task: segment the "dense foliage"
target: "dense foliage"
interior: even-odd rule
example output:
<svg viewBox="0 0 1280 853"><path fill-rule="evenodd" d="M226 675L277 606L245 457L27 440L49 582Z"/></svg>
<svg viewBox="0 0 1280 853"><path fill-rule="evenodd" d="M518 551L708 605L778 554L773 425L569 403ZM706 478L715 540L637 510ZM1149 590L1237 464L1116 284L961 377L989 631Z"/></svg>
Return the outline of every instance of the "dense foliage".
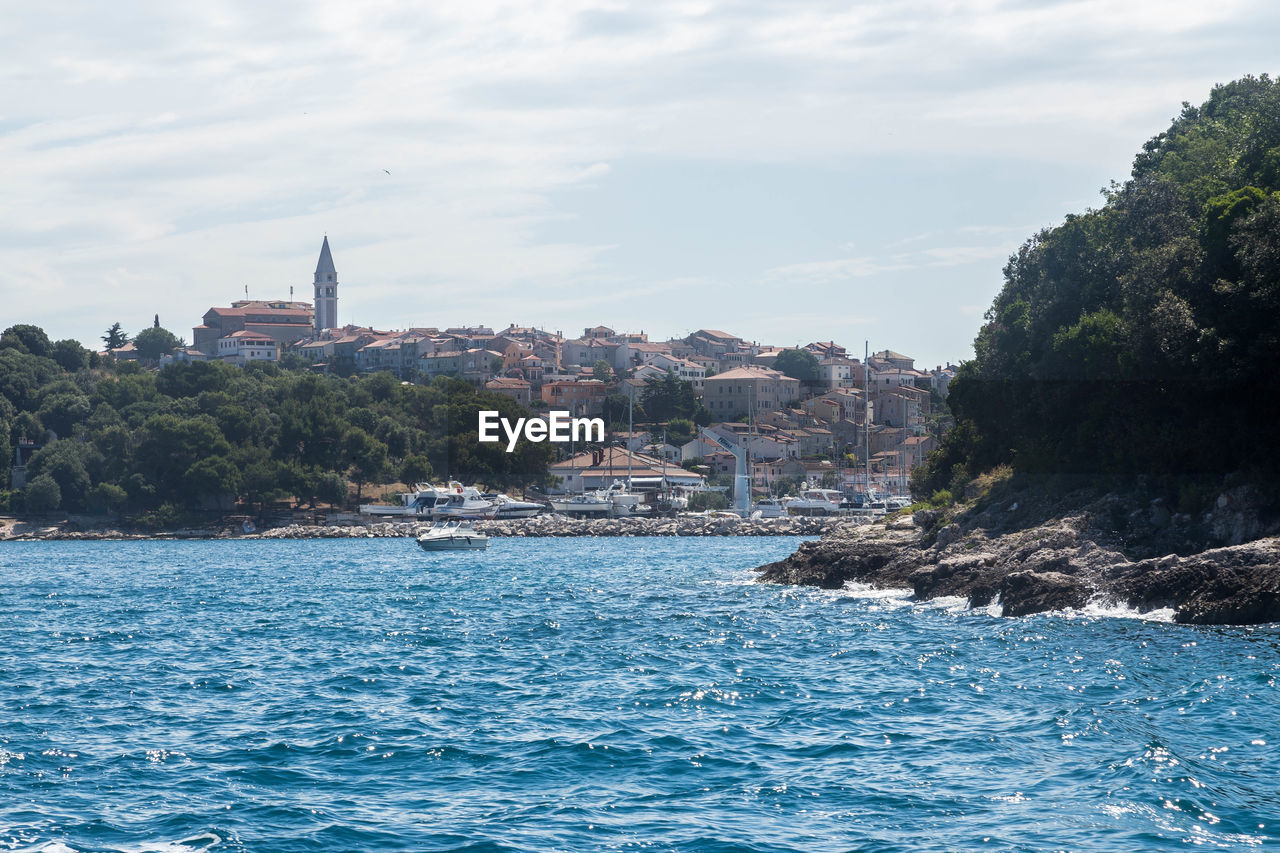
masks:
<svg viewBox="0 0 1280 853"><path fill-rule="evenodd" d="M1150 476L1171 483L1238 472L1257 482L1274 481L1280 470L1280 449L1274 441L1280 380L1272 360L1280 351L1280 85L1264 75L1217 87L1202 107L1186 105L1168 130L1148 142L1137 157L1130 180L1107 190L1105 206L1068 219L1031 237L1007 263L1004 288L989 309L975 343L975 359L963 365L948 398L958 424L912 482L917 496L959 486L981 471L1006 462L1022 472Z"/></svg>
<svg viewBox="0 0 1280 853"><path fill-rule="evenodd" d="M358 492L367 484L454 477L501 487L543 482L554 446L521 442L511 455L502 445L477 443L477 410L494 409L511 420L529 414L510 398L479 391L459 380L439 379L427 386L403 384L387 373L342 378L285 370L270 364L175 363L156 371L131 363L90 367L88 358L52 342L35 326L13 326L0 338L0 452L11 461L18 440L32 439L38 447L27 464L27 489L9 497L15 509L44 510L149 512L157 509L228 508L235 499L254 506L291 496L305 503L345 501L350 481Z"/></svg>

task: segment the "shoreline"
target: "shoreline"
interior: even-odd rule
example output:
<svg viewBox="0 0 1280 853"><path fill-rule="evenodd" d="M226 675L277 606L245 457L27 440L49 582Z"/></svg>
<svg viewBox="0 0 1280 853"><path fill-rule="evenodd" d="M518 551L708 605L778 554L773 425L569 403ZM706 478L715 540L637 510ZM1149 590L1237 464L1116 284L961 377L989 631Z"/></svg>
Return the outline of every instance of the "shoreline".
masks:
<svg viewBox="0 0 1280 853"><path fill-rule="evenodd" d="M858 521L839 516L787 517L772 519L743 519L735 517L680 516L673 518L627 518L575 519L554 513L526 519L474 521L475 529L496 538L545 538L695 536L818 536L843 526L858 525ZM24 523L2 528L0 541L142 541L403 538L413 538L432 526L427 521L375 521L371 520L320 525L291 523L246 533L227 525L145 532L110 527L85 530L69 529L69 525Z"/></svg>
<svg viewBox="0 0 1280 853"><path fill-rule="evenodd" d="M1009 518L1035 497L1023 493L1017 501L994 501L949 519L929 509L888 525L837 528L817 540L804 542L788 558L756 568L758 582L840 589L852 581L881 589L909 589L917 602L952 596L966 599L969 608L988 608L1010 617L1081 608L1092 603L1112 603L1144 613L1171 609L1176 623L1210 625L1248 625L1280 622L1280 538L1273 526L1246 522L1250 513L1232 510L1229 495L1220 505L1222 529L1238 534L1194 546L1183 528L1192 523L1171 521L1161 505L1151 507L1130 525L1131 538L1119 537L1109 521L1112 508L1130 509L1132 504L1112 495L1063 511L1059 506L1033 520Z"/></svg>

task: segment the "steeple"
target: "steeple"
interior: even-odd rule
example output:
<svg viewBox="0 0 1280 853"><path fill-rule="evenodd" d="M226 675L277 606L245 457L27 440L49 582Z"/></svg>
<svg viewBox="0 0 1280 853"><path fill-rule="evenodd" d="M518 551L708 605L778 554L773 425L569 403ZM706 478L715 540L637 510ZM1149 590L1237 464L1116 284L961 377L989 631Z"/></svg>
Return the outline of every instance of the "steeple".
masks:
<svg viewBox="0 0 1280 853"><path fill-rule="evenodd" d="M326 234L323 241L315 273L315 282L314 327L317 332L337 327L336 309L338 280Z"/></svg>
<svg viewBox="0 0 1280 853"><path fill-rule="evenodd" d="M319 258L315 272L315 284L336 282L336 270L332 258L327 238L325 234L322 245Z"/></svg>

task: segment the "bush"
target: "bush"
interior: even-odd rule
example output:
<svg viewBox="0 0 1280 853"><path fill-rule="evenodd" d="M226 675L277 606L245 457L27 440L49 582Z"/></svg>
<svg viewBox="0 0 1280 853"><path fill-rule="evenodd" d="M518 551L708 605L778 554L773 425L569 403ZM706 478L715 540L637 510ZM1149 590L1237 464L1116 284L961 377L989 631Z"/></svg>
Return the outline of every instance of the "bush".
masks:
<svg viewBox="0 0 1280 853"><path fill-rule="evenodd" d="M28 485L26 491L26 507L28 512L36 514L43 514L57 509L61 504L62 497L60 488L55 480L47 474L41 474L33 479Z"/></svg>

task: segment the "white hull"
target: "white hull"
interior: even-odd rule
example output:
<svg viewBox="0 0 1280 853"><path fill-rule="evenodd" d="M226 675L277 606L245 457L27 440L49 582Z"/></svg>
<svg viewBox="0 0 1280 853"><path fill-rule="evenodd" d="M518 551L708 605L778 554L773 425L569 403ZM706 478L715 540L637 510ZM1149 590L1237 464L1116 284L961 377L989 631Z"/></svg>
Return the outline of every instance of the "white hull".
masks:
<svg viewBox="0 0 1280 853"><path fill-rule="evenodd" d="M442 537L431 539L418 539L418 546L425 551L483 550L488 548L488 536L473 534L469 536L460 536Z"/></svg>
<svg viewBox="0 0 1280 853"><path fill-rule="evenodd" d="M598 515L602 516L608 514L612 506L611 502L605 501L578 501L568 500L562 501L552 500L550 502L553 509L558 512Z"/></svg>
<svg viewBox="0 0 1280 853"><path fill-rule="evenodd" d="M489 536L474 530L468 521L454 521L435 526L418 537L417 544L423 551L483 550L487 548Z"/></svg>

